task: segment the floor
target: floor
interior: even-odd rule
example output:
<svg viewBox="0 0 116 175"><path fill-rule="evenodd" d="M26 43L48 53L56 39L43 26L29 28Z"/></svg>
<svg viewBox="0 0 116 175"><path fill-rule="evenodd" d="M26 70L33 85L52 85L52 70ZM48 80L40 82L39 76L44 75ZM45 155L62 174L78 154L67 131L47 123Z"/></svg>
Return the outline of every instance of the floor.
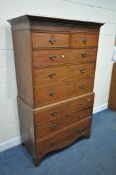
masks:
<svg viewBox="0 0 116 175"><path fill-rule="evenodd" d="M18 146L6 151L1 153L0 156L0 175L77 175L75 174L82 175L116 175L116 112L107 109L94 115L93 119L92 130L91 138L89 139L85 139L75 142L74 144L67 148L57 152L47 155L41 162L40 166L36 168L33 164L31 157L30 157L26 151L22 146Z"/></svg>

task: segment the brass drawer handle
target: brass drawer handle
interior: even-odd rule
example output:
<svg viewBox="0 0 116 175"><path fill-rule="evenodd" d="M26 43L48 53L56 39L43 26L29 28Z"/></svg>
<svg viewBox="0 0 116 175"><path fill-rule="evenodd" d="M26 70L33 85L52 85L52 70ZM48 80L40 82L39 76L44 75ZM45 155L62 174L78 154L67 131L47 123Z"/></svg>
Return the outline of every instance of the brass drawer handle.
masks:
<svg viewBox="0 0 116 175"><path fill-rule="evenodd" d="M51 55L50 54L49 59L53 61L54 60L56 59L56 55Z"/></svg>
<svg viewBox="0 0 116 175"><path fill-rule="evenodd" d="M57 139L54 139L50 141L50 145L53 146L56 144L57 144Z"/></svg>
<svg viewBox="0 0 116 175"><path fill-rule="evenodd" d="M49 114L53 117L54 117L58 115L58 112L55 112L55 111Z"/></svg>
<svg viewBox="0 0 116 175"><path fill-rule="evenodd" d="M81 73L85 73L86 72L86 68L81 68L80 71Z"/></svg>
<svg viewBox="0 0 116 175"><path fill-rule="evenodd" d="M54 73L50 73L48 76L48 77L53 78L57 75Z"/></svg>
<svg viewBox="0 0 116 175"><path fill-rule="evenodd" d="M88 41L86 38L84 39L83 40L83 44L86 45Z"/></svg>
<svg viewBox="0 0 116 175"><path fill-rule="evenodd" d="M89 55L86 53L87 52L81 54L82 57L87 57Z"/></svg>
<svg viewBox="0 0 116 175"><path fill-rule="evenodd" d="M56 40L54 36L52 35L50 39L48 39L49 43L51 44L55 44L56 42Z"/></svg>
<svg viewBox="0 0 116 175"><path fill-rule="evenodd" d="M51 123L50 129L52 130L56 130L57 128L57 126L54 122L52 125Z"/></svg>
<svg viewBox="0 0 116 175"><path fill-rule="evenodd" d="M57 94L54 92L49 93L50 96L55 96Z"/></svg>
<svg viewBox="0 0 116 175"><path fill-rule="evenodd" d="M82 84L78 87L82 90L86 87L84 86L86 85Z"/></svg>

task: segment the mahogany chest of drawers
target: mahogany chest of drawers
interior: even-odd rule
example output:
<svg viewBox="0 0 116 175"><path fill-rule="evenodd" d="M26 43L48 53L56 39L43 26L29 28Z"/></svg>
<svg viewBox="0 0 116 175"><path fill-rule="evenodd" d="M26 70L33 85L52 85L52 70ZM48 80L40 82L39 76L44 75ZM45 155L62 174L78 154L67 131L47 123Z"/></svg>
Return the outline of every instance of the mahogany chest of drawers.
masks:
<svg viewBox="0 0 116 175"><path fill-rule="evenodd" d="M98 42L99 32L101 24L99 23L85 22L70 20L25 15L20 17L9 20L12 27L12 31L14 50L15 61L18 92L18 107L21 138L22 142L32 156L36 165L38 165L41 158L49 152L63 148L71 144L79 138L83 136L90 136L94 95L93 90Z"/></svg>

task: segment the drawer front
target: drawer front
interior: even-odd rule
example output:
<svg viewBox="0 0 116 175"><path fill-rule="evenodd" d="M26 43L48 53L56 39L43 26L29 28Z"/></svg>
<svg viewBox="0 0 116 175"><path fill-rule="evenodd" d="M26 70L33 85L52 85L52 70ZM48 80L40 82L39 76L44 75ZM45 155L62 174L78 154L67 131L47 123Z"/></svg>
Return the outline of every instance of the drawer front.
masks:
<svg viewBox="0 0 116 175"><path fill-rule="evenodd" d="M76 64L88 62L92 62L96 61L97 49L93 48L94 49L70 49L54 50L47 50L33 51L33 67L36 68L43 66L50 66L48 67L55 66L65 64Z"/></svg>
<svg viewBox="0 0 116 175"><path fill-rule="evenodd" d="M73 139L73 141L82 136L89 131L90 131L91 125L91 119L90 117L88 118L87 119L82 121L83 122L78 122L68 127L61 130L60 131L50 135L48 137L38 140L37 152L40 154L43 153L48 152L56 147L61 144L65 144L67 145L71 143L72 141Z"/></svg>
<svg viewBox="0 0 116 175"><path fill-rule="evenodd" d="M68 81L77 80L78 78L82 78L87 77L93 75L94 75L95 69L95 63L91 63L87 64L75 65L69 66L59 67L43 69L36 69L32 70L34 71L34 81L35 87L40 86L38 87L46 86L50 85L64 82Z"/></svg>
<svg viewBox="0 0 116 175"><path fill-rule="evenodd" d="M92 116L92 108L87 108L89 109L85 109L81 111L77 111L70 113L58 118L40 125L36 125L36 135L37 139L39 139L47 135L58 131L59 130L72 124L83 120L84 119L88 118L88 117Z"/></svg>
<svg viewBox="0 0 116 175"><path fill-rule="evenodd" d="M87 94L92 92L93 91L94 77L92 76L90 77L76 81L73 81L60 84L56 86L57 85L45 87L43 88L39 88L35 90L35 105L36 107L43 106L49 104L67 99L81 95Z"/></svg>
<svg viewBox="0 0 116 175"><path fill-rule="evenodd" d="M32 43L33 49L36 49L44 47L68 47L69 45L69 35L67 34L62 34L46 33L32 33Z"/></svg>
<svg viewBox="0 0 116 175"><path fill-rule="evenodd" d="M92 94L89 94L84 96L78 97L75 99L75 98L71 100L61 103L62 104L53 105L50 107L46 107L42 109L38 110L34 112L34 121L36 125L47 122L48 121L53 120L59 117L66 115L66 114L81 110L85 108L88 108L93 106L94 96L93 92Z"/></svg>
<svg viewBox="0 0 116 175"><path fill-rule="evenodd" d="M97 47L98 43L98 34L72 34L71 45L73 47L83 47L92 46Z"/></svg>

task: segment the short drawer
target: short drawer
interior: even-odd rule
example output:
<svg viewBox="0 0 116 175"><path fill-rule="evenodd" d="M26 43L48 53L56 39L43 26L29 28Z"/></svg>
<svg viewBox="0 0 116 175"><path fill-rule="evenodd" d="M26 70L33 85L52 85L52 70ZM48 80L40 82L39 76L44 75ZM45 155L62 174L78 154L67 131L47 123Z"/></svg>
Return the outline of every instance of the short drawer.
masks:
<svg viewBox="0 0 116 175"><path fill-rule="evenodd" d="M88 117L92 116L92 108L87 108L89 109L85 109L81 111L77 111L70 113L67 114L51 121L47 122L43 124L37 125L36 123L36 135L37 139L39 139L49 134L56 132L60 129L64 129L63 128L68 126L72 124L83 120L84 119L88 118Z"/></svg>
<svg viewBox="0 0 116 175"><path fill-rule="evenodd" d="M35 107L43 106L45 105L54 103L60 101L64 100L81 95L87 94L92 92L93 91L94 77L95 76L91 76L77 81L72 81L56 85L49 86L41 88L39 88L35 89Z"/></svg>
<svg viewBox="0 0 116 175"><path fill-rule="evenodd" d="M70 100L63 102L59 104L46 107L40 109L35 111L34 114L34 119L35 125L36 125L47 122L48 121L50 121L62 116L66 115L66 114L75 112L76 111L82 110L86 108L89 108L93 106L94 96L94 94L92 93L90 94L88 94L80 97L74 98Z"/></svg>
<svg viewBox="0 0 116 175"><path fill-rule="evenodd" d="M33 49L36 49L44 47L51 47L49 48L54 47L68 47L69 45L69 36L68 34L64 34L48 33L32 33L32 43Z"/></svg>
<svg viewBox="0 0 116 175"><path fill-rule="evenodd" d="M88 62L94 62L96 61L97 49L95 48L91 48L93 49L68 49L54 50L56 49L52 50L45 50L33 51L33 67L36 68L47 66L50 67L60 65L72 64L76 64Z"/></svg>
<svg viewBox="0 0 116 175"><path fill-rule="evenodd" d="M88 64L74 65L61 67L57 67L44 69L36 69L32 70L34 71L34 81L35 87L39 87L51 85L64 82L68 81L77 80L77 79L86 77L91 76L93 75L94 77L95 67L95 63L86 63Z"/></svg>
<svg viewBox="0 0 116 175"><path fill-rule="evenodd" d="M46 137L43 137L43 139L38 140L37 145L38 145L37 147L37 151L39 154L47 152L49 152L49 150L55 150L53 149L57 147L61 144L63 144L65 146L69 145L73 141L74 141L88 132L90 132L91 126L91 119L90 117L86 119L81 122L78 122L66 128L66 127L58 132L57 132Z"/></svg>
<svg viewBox="0 0 116 175"><path fill-rule="evenodd" d="M81 33L83 34L72 34L71 41L71 46L74 47L83 47L92 46L97 47L98 43L98 34L87 34Z"/></svg>

